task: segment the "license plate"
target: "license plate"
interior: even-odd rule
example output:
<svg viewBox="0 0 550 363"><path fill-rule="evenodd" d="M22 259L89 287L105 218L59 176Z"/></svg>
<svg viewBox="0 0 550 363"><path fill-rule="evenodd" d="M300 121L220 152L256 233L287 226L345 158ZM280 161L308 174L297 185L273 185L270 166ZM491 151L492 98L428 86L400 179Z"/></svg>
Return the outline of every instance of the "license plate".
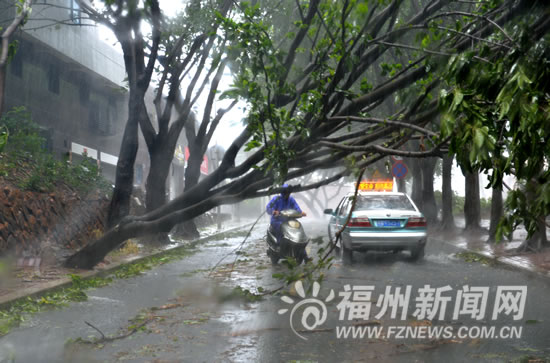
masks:
<svg viewBox="0 0 550 363"><path fill-rule="evenodd" d="M382 220L377 222L377 226L382 227L401 227L401 222L398 220Z"/></svg>

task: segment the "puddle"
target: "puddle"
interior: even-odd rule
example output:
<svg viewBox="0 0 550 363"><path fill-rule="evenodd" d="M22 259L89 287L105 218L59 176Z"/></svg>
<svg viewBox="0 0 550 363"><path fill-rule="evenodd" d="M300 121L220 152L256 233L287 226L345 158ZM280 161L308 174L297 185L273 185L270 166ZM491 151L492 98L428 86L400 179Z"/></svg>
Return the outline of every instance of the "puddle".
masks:
<svg viewBox="0 0 550 363"><path fill-rule="evenodd" d="M437 254L429 254L425 255L424 260L440 264L444 264L449 263L447 262L451 260L454 261L458 261L459 259L455 254L439 253Z"/></svg>
<svg viewBox="0 0 550 363"><path fill-rule="evenodd" d="M96 301L102 303L117 305L123 305L124 303L120 300L113 299L105 297L95 296L88 295L88 300L91 301Z"/></svg>

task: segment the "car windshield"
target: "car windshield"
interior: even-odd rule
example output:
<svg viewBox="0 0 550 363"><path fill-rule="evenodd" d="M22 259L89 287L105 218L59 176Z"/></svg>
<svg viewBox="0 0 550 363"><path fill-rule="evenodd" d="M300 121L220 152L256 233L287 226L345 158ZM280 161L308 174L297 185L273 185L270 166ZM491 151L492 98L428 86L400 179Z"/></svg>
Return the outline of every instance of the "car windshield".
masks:
<svg viewBox="0 0 550 363"><path fill-rule="evenodd" d="M378 196L374 195L362 195L364 196L359 196L356 205L355 210L379 210L383 209L400 210L413 210L415 209L408 198L403 195L382 195Z"/></svg>

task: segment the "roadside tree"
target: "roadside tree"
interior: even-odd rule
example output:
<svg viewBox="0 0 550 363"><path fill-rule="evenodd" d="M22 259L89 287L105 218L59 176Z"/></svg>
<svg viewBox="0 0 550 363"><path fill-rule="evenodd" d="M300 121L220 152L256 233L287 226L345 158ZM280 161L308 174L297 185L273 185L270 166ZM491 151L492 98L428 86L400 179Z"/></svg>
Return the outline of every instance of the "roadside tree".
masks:
<svg viewBox="0 0 550 363"><path fill-rule="evenodd" d="M3 113L4 97L6 78L6 71L9 61L16 51L17 45L11 41L12 36L18 28L22 27L25 23L32 10L32 0L18 0L14 2L15 12L15 16L12 22L4 29L0 26L0 37L1 41L0 46L0 117Z"/></svg>
<svg viewBox="0 0 550 363"><path fill-rule="evenodd" d="M503 184L502 180L505 175L513 175L517 180L517 187L509 191L505 204L505 215L495 232L497 239L507 236L522 223L528 231L528 237L520 250L538 250L547 245L546 230L546 218L550 213L550 172L549 165L550 145L547 141L550 137L549 109L550 93L548 80L550 76L549 70L550 54L549 39L550 20L547 16L548 4L541 8L530 8L535 4L524 4L529 10L520 20L509 25L498 26L498 30L487 41L450 59L445 88L441 94L444 115L441 129L442 135L453 135L450 149L456 153L459 164L467 170L476 174L480 171L489 173L491 186L498 190Z"/></svg>
<svg viewBox="0 0 550 363"><path fill-rule="evenodd" d="M174 225L195 217L219 205L280 192L273 185L338 165L347 167L323 180L295 186L295 192L312 189L328 184L393 154L408 157L443 156L454 134L447 133L441 137L429 124L439 112L433 93L440 68L450 56L468 50L473 43L484 40L499 29L493 24L505 24L529 9L525 7L526 2L505 1L489 8L482 4L472 12L466 12L472 4L447 1L426 1L417 13L400 1L347 1L339 2L311 0L302 2L258 3L254 6L244 2L235 7L238 16L231 17L218 14L220 31L229 46L225 54L234 77L234 86L222 96L247 103L245 127L227 150L218 168L174 200L142 216L125 218L101 238L69 258L66 265L89 268L101 261L106 254L125 240L134 236L169 231ZM407 49L409 60L406 64L381 62L389 50ZM426 150L404 151L400 149L407 141L422 136ZM236 154L243 149L253 152L241 164L235 164ZM385 71L380 79L367 78L372 69ZM409 45L418 36L419 46ZM465 7L465 12L457 12L456 7ZM413 90L404 98L402 91Z"/></svg>

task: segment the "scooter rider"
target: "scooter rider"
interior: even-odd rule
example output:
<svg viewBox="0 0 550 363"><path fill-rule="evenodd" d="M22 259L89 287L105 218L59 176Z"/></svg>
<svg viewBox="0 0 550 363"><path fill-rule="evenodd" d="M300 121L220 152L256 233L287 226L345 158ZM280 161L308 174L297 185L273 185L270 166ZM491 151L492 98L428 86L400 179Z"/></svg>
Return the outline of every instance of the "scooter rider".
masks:
<svg viewBox="0 0 550 363"><path fill-rule="evenodd" d="M271 215L271 219L270 223L272 227L274 234L277 239L277 243L279 243L282 237L281 226L284 220L278 217L280 212L285 209L293 209L298 211L302 213L302 216L306 216L306 213L302 211L295 199L291 195L290 186L286 183L281 186L283 190L280 195L273 197L267 205L266 209L267 213Z"/></svg>

